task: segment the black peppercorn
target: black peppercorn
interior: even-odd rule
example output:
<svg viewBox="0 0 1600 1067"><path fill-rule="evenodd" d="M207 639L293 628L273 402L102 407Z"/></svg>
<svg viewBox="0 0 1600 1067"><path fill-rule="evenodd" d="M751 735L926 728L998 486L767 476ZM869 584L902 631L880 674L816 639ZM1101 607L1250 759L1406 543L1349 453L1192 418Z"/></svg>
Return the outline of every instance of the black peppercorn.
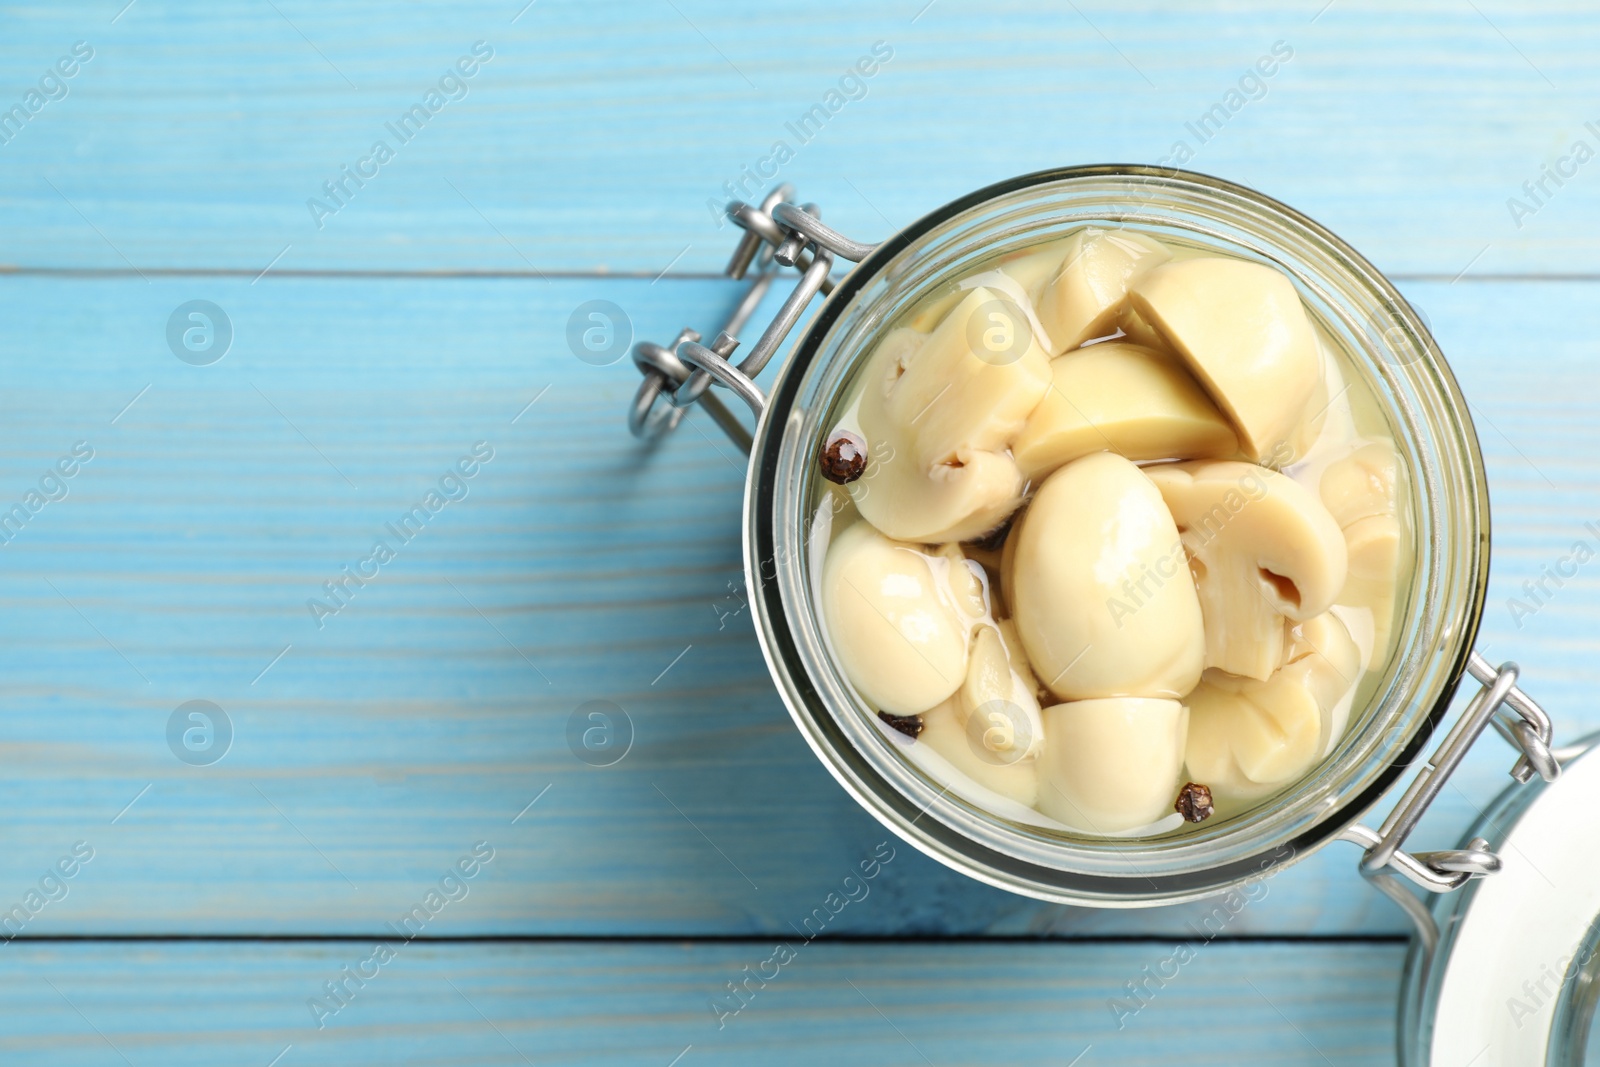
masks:
<svg viewBox="0 0 1600 1067"><path fill-rule="evenodd" d="M820 466L824 477L837 484L843 485L854 481L861 477L867 465L868 451L867 443L858 435L846 430L835 430L825 442L820 455Z"/></svg>
<svg viewBox="0 0 1600 1067"><path fill-rule="evenodd" d="M924 728L924 723L921 715L897 716L879 710L878 717L892 728L914 739L918 737Z"/></svg>
<svg viewBox="0 0 1600 1067"><path fill-rule="evenodd" d="M1203 784L1189 782L1184 785L1178 794L1174 808L1186 821L1193 823L1202 822L1215 812L1211 790Z"/></svg>

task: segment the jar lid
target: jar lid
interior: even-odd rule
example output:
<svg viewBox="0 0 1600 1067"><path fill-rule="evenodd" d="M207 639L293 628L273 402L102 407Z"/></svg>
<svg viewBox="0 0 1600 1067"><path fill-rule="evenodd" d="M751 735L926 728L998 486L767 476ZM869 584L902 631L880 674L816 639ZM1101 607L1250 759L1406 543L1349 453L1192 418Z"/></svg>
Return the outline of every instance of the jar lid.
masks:
<svg viewBox="0 0 1600 1067"><path fill-rule="evenodd" d="M1558 780L1535 788L1515 787L1488 809L1469 837L1488 827L1501 836L1500 870L1491 877L1473 880L1463 891L1439 898L1433 916L1439 934L1437 947L1429 948L1429 929L1417 943L1408 969L1406 1001L1415 1011L1409 1063L1458 1066L1477 1063L1583 1064L1600 970L1600 818L1600 758L1591 754L1564 765Z"/></svg>

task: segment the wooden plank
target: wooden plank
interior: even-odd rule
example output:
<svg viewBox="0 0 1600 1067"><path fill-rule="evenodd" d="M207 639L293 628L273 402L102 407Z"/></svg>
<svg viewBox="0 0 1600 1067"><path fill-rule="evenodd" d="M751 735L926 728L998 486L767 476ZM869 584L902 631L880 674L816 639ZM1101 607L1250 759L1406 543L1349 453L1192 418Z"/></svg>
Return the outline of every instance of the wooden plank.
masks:
<svg viewBox="0 0 1600 1067"><path fill-rule="evenodd" d="M1600 254L1589 239L1600 213L1587 168L1558 187L1547 181L1534 216L1514 218L1507 202L1580 139L1600 147L1587 126L1600 79L1592 60L1600 13L1578 0L1526 9L1435 1L1276 5L1095 4L1049 10L1018 0L983 7L875 0L824 17L798 0L733 10L703 2L523 5L518 1L392 5L368 2L200 6L145 0L124 11L33 4L11 12L0 52L8 109L80 40L95 56L0 149L0 262L26 268L296 270L717 271L732 245L707 208L749 167L791 179L847 233L873 240L972 188L1031 170L1076 163L1171 160L1180 140L1193 153L1188 165L1260 188L1331 225L1387 270L1420 274L1597 272ZM386 130L481 39L495 55L406 142ZM326 217L307 206L382 139L395 153ZM849 99L827 96L878 40L894 53ZM1226 96L1278 40L1294 55L1245 98ZM1190 127L1219 102L1237 109L1201 136ZM809 133L789 127L824 102L838 109Z"/></svg>
<svg viewBox="0 0 1600 1067"><path fill-rule="evenodd" d="M565 321L578 303L603 296L629 309L638 336L669 337L684 321L709 321L735 294L714 281L250 279L55 279L14 276L0 280L0 318L9 324L0 398L0 502L9 509L80 439L96 454L0 552L0 833L0 906L16 903L77 840L96 849L64 900L41 909L26 934L378 932L477 840L499 849L491 879L444 923L454 934L783 934L886 836L818 766L774 694L746 615L730 615L739 581L738 517L743 471L700 415L651 456L628 439L619 416L635 380L629 364L591 368L565 350ZM1590 639L1600 591L1587 569L1518 630L1502 601L1564 551L1590 518L1600 432L1587 410L1600 378L1585 341L1600 324L1591 284L1415 285L1480 413L1497 506L1494 590L1485 626L1492 655L1518 658L1567 739L1600 726ZM835 928L849 933L1183 933L1207 908L1117 914L1044 906L982 887L903 848L884 880L892 906L856 909ZM1396 909L1353 878L1354 849L1339 844L1280 876L1228 933L1396 933L1405 929ZM307 606L481 439L496 449L461 501L450 504L319 629ZM232 351L207 368L178 361L163 335L172 309L196 297L216 301L234 323ZM588 767L567 748L568 718L594 698L626 708L637 735L628 757L611 768ZM232 751L211 767L180 763L165 734L175 709L196 698L217 702L233 722ZM1504 778L1508 756L1490 739L1423 836L1451 843Z"/></svg>
<svg viewBox="0 0 1600 1067"><path fill-rule="evenodd" d="M11 945L0 971L0 987L11 1010L0 1046L16 1062L189 1065L221 1063L344 1064L676 1064L823 1063L880 1067L884 1064L1050 1064L1195 1065L1392 1064L1394 1002L1403 946L1392 944L1198 944L1179 966L1171 942L1104 944L794 944L786 964L765 966L770 982L752 979L740 1011L713 1013L713 998L735 1005L725 985L760 971L777 946L764 942L709 944L396 944L392 960L376 966L371 942L173 943ZM347 967L376 976L347 984L348 1000L337 1012L313 1014L307 1004ZM1113 1005L1139 1005L1125 987L1147 982L1139 1011Z"/></svg>

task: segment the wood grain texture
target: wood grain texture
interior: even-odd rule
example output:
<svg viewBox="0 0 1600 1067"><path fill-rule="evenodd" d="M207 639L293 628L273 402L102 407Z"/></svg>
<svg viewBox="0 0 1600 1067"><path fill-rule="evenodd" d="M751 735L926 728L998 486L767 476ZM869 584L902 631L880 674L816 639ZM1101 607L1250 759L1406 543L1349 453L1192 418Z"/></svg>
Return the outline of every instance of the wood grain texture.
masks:
<svg viewBox="0 0 1600 1067"><path fill-rule="evenodd" d="M6 639L0 658L0 751L10 772L0 786L0 904L19 897L64 850L81 838L98 850L66 901L43 910L25 933L361 933L379 930L475 840L500 848L495 880L444 921L451 934L782 934L887 834L830 780L790 725L743 614L721 618L739 584L738 516L743 469L704 418L693 418L657 454L642 453L620 426L635 375L628 363L591 368L566 349L565 321L576 304L602 294L628 309L640 336L669 337L676 323L716 318L733 290L712 281L266 279L0 279L0 313L11 326L0 412L0 503L19 499L80 438L96 456L0 553ZM1591 284L1462 283L1411 286L1453 357L1480 423L1496 501L1495 575L1485 632L1491 655L1518 658L1567 739L1599 726L1586 624L1600 608L1594 576L1583 571L1519 630L1503 601L1581 536L1592 515L1598 430L1587 413L1600 379L1586 340L1600 323ZM1182 933L1207 907L1121 914L1044 906L982 887L904 849L885 881L894 906L853 911L835 929L855 933ZM1399 933L1400 914L1353 876L1355 849L1339 844L1280 876L1228 933ZM305 603L370 549L480 439L496 450L469 488L320 628ZM164 321L178 303L203 296L225 308L234 325L233 351L209 368L180 363L165 346ZM588 699L613 700L631 715L637 739L622 763L598 770L576 760L565 742L569 716ZM168 716L192 698L216 701L235 724L233 751L212 767L186 767L166 745ZM1490 740L1443 799L1421 839L1450 844L1506 778L1508 754ZM1526 373L1532 351L1549 377Z"/></svg>
<svg viewBox="0 0 1600 1067"><path fill-rule="evenodd" d="M1208 906L1121 913L1049 907L980 886L901 846L857 901L721 1031L708 1003L816 910L887 836L821 769L787 720L737 600L742 462L700 415L653 455L634 446L620 424L635 372L580 363L566 346L567 319L584 300L614 300L642 340L715 323L736 296L719 271L733 239L708 208L785 140L780 172L847 234L876 239L970 188L1037 168L1101 161L1160 162L1185 140L1191 167L1258 187L1327 224L1391 273L1429 317L1474 407L1495 498L1493 570L1481 648L1517 661L1566 741L1600 727L1593 702L1600 563L1551 585L1545 576L1599 520L1596 197L1589 163L1516 220L1506 202L1581 139L1600 148L1594 6L1333 0L1284 5L851 3L718 6L700 0L200 5L173 0L101 0L93 5L10 4L0 20L0 517L81 441L95 454L0 550L0 927L22 935L0 953L0 1059L74 1064L371 1063L1308 1064L1390 1063L1403 919L1354 875L1355 849L1337 844L1280 874L1121 1030L1109 1002L1203 925ZM584 936L590 943L412 943L319 1032L305 1002L372 952L369 941L54 942L47 936L387 935L479 841L495 853L425 936ZM495 56L319 228L307 206L479 39ZM479 442L495 457L320 628L307 607ZM1451 845L1505 778L1510 757L1490 740L1471 756L1416 836L1419 847ZM207 368L179 362L164 335L174 308L196 298L222 305L235 331L228 356ZM195 698L220 704L235 730L227 756L209 767L180 763L166 739L173 710ZM596 698L625 708L636 736L621 763L595 769L568 750L569 717ZM878 40L894 55L804 143L790 128ZM1205 142L1191 128L1277 40L1294 55ZM78 40L95 56L15 133L3 117ZM94 854L60 885L45 878L79 841ZM1542 578L1548 585L1532 615L1512 602ZM1239 935L1363 938L1274 944Z"/></svg>
<svg viewBox="0 0 1600 1067"><path fill-rule="evenodd" d="M1207 944L1181 967L1171 966L1172 944L794 945L795 955L764 988L752 979L744 1008L718 1024L710 1002L774 955L772 943L629 945L399 945L395 957L318 1028L306 1002L373 953L370 942L10 946L0 985L10 1010L0 1050L15 1062L181 1066L224 1063L341 1064L698 1065L791 1062L863 1067L936 1063L937 1067L1113 1063L1131 1067L1229 1067L1245 1061L1322 1067L1392 1063L1395 981L1403 950L1399 945ZM1163 985L1149 981L1144 1007L1119 1019L1111 1001L1136 1004L1125 988L1149 970L1173 976Z"/></svg>
<svg viewBox="0 0 1600 1067"><path fill-rule="evenodd" d="M976 8L921 0L880 0L819 8L796 0L751 6L541 0L516 17L522 2L197 5L169 0L141 0L114 21L124 0L87 5L12 5L0 50L9 108L74 41L88 41L96 57L0 151L0 208L27 223L0 233L0 262L26 267L204 268L314 270L697 271L720 270L731 241L706 206L785 143L794 155L778 169L847 233L873 240L970 189L1034 169L1089 162L1161 162L1185 141L1195 168L1256 186L1325 222L1390 272L1596 273L1600 255L1588 239L1600 216L1589 168L1557 188L1533 218L1513 219L1506 202L1580 138L1588 140L1600 76L1592 62L1600 14L1580 0L1541 5L1357 2L1204 6L1146 2L1044 8L1018 0ZM495 57L406 144L384 131L480 39ZM306 202L385 137L396 154L319 229ZM1294 56L1202 141L1194 124L1279 40ZM894 51L857 100L826 96L877 40ZM805 141L787 126L824 101L838 107Z"/></svg>

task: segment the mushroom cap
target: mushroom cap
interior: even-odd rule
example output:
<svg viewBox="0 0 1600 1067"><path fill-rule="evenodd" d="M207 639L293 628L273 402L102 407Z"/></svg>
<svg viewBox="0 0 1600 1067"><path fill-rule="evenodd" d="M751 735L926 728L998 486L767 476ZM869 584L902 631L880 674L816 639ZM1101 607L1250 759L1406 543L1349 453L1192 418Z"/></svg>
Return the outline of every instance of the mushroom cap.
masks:
<svg viewBox="0 0 1600 1067"><path fill-rule="evenodd" d="M916 547L894 542L866 523L857 522L834 537L824 562L822 584L823 613L833 651L851 684L874 706L893 715L918 715L948 698L962 685L967 669L969 624L950 591L947 577Z"/></svg>
<svg viewBox="0 0 1600 1067"><path fill-rule="evenodd" d="M861 516L899 540L927 544L965 541L978 538L999 526L1021 503L1025 481L1010 456L1002 453L959 451L947 462L928 467L917 465L909 452L886 447L880 457L869 460L868 475L847 486Z"/></svg>
<svg viewBox="0 0 1600 1067"><path fill-rule="evenodd" d="M870 447L867 473L848 487L863 517L894 539L928 542L964 540L980 536L997 526L1020 502L1024 482L1007 448L1049 386L1049 361L1015 302L1004 294L980 285L967 293L930 335L899 328L885 336L865 368L858 408L859 426Z"/></svg>
<svg viewBox="0 0 1600 1067"><path fill-rule="evenodd" d="M1265 681L1246 679L1209 669L1186 701L1192 711L1185 756L1189 775L1219 792L1242 798L1257 797L1304 774L1331 747L1335 708L1361 678L1361 655L1345 625L1330 611L1292 628L1285 663Z"/></svg>
<svg viewBox="0 0 1600 1067"><path fill-rule="evenodd" d="M1072 350L1092 338L1112 333L1116 326L1116 319L1133 281L1171 258L1171 251L1155 239L1136 231L1087 227L1068 239L1058 271L1044 286L1037 302L1039 319L1053 344L1052 356Z"/></svg>
<svg viewBox="0 0 1600 1067"><path fill-rule="evenodd" d="M1175 359L1135 344L1104 342L1056 358L1052 363L1052 387L1034 410L1012 448L1014 457L1025 478L1036 479L1067 462L1096 451L1111 450L1131 460L1226 458L1239 454L1238 440L1231 426L1190 375Z"/></svg>
<svg viewBox="0 0 1600 1067"><path fill-rule="evenodd" d="M1177 700L1121 697L1067 702L1043 710L1046 741L1041 761L1039 809L1063 823L1095 833L1116 833L1149 825L1172 811L1189 727L1189 710Z"/></svg>
<svg viewBox="0 0 1600 1067"><path fill-rule="evenodd" d="M1370 442L1329 465L1322 473L1319 489L1321 498L1343 530L1349 558L1349 577L1340 598L1342 603L1372 610L1375 648L1387 648L1397 599L1405 534L1399 504L1403 471L1391 442Z"/></svg>
<svg viewBox="0 0 1600 1067"><path fill-rule="evenodd" d="M957 703L963 722L967 723L984 750L995 759L1008 762L1036 755L1043 744L1043 731L1039 705L1026 664L1014 662L998 626L985 623L974 627L966 677L957 694ZM975 715L979 721L975 725L971 720Z"/></svg>
<svg viewBox="0 0 1600 1067"><path fill-rule="evenodd" d="M1101 452L1070 462L1045 480L1009 538L1002 563L1009 607L1033 670L1045 687L1063 701L1116 696L1178 697L1192 689L1202 669L1204 641L1200 607L1174 522L1155 486L1137 466L1116 454Z"/></svg>
<svg viewBox="0 0 1600 1067"><path fill-rule="evenodd" d="M1302 621L1327 611L1343 589L1348 571L1348 554L1343 533L1316 495L1292 479L1262 467L1234 461L1203 461L1156 466L1147 470L1175 520L1190 559L1205 620L1206 666L1264 680L1282 663L1283 619Z"/></svg>
<svg viewBox="0 0 1600 1067"><path fill-rule="evenodd" d="M1369 442L1329 465L1322 473L1319 490L1322 501L1340 525L1346 528L1364 518L1395 514L1399 476L1398 460L1392 445L1386 442Z"/></svg>
<svg viewBox="0 0 1600 1067"><path fill-rule="evenodd" d="M1160 265L1134 281L1128 299L1138 313L1185 362L1218 406L1232 418L1246 454L1259 461L1294 443L1295 432L1322 371L1314 334L1297 290L1285 274L1269 266L1226 257L1194 257Z"/></svg>
<svg viewBox="0 0 1600 1067"><path fill-rule="evenodd" d="M917 739L919 745L925 744L978 785L1025 806L1034 807L1038 798L1040 761L1034 757L1007 762L981 753L955 699L944 702L924 714L924 729Z"/></svg>

